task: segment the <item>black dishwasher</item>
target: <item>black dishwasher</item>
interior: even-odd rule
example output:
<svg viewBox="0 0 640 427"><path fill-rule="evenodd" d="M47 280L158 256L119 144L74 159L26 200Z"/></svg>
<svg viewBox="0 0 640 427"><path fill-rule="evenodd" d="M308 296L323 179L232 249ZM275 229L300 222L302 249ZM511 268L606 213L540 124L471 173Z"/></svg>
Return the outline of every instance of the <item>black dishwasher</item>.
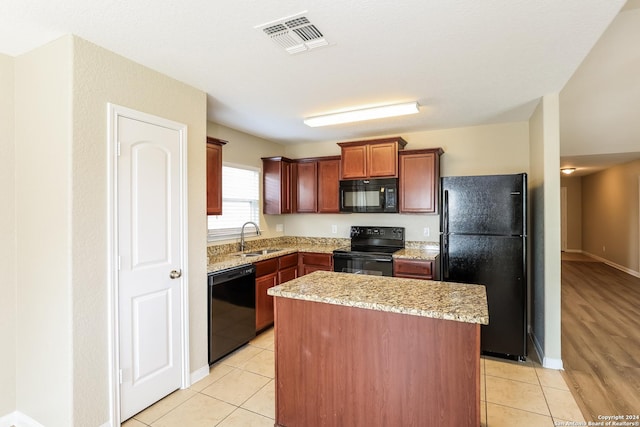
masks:
<svg viewBox="0 0 640 427"><path fill-rule="evenodd" d="M209 365L245 344L255 337L256 332L255 325L255 265L245 265L208 274L208 312L209 316L208 325L209 348L208 357Z"/></svg>

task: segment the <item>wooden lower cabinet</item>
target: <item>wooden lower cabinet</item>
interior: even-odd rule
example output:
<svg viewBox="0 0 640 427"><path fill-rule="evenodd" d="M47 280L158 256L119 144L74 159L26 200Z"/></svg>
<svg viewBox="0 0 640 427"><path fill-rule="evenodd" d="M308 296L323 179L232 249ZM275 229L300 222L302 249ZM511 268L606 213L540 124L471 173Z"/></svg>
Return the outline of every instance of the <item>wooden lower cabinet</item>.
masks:
<svg viewBox="0 0 640 427"><path fill-rule="evenodd" d="M333 271L333 255L325 253L318 253L300 252L298 258L298 272L299 276L302 276L318 270L327 271Z"/></svg>
<svg viewBox="0 0 640 427"><path fill-rule="evenodd" d="M298 253L293 254L285 255L278 258L279 263L278 274L278 284L284 283L290 280L292 280L298 277Z"/></svg>
<svg viewBox="0 0 640 427"><path fill-rule="evenodd" d="M272 296L267 295L267 291L268 289L277 285L277 273L273 273L256 279L256 331L259 331L271 325L274 320L274 304Z"/></svg>
<svg viewBox="0 0 640 427"><path fill-rule="evenodd" d="M428 280L433 280L433 261L427 260L399 259L393 259L393 277L421 279Z"/></svg>
<svg viewBox="0 0 640 427"><path fill-rule="evenodd" d="M274 319L274 306L273 297L267 295L267 290L272 287L277 285L278 279L278 258L273 258L268 260L260 261L255 263L256 269L256 281L255 285L256 289L255 301L256 311L256 331L259 331L271 325Z"/></svg>
<svg viewBox="0 0 640 427"><path fill-rule="evenodd" d="M480 325L453 321L285 298L276 296L275 358L276 364L276 400L275 425L279 427L318 426L411 426L430 427L451 426L480 427L481 411L480 364Z"/></svg>
<svg viewBox="0 0 640 427"><path fill-rule="evenodd" d="M298 254L294 253L254 263L256 267L256 281L255 286L256 294L255 298L256 314L256 331L260 331L272 325L274 321L274 304L273 297L267 294L268 289L277 285L298 277Z"/></svg>

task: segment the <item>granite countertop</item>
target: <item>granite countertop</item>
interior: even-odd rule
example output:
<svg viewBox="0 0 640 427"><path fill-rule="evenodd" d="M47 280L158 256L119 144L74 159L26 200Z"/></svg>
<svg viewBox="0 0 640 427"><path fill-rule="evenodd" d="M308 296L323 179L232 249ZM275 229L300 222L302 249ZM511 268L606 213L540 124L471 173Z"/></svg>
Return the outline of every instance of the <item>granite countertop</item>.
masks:
<svg viewBox="0 0 640 427"><path fill-rule="evenodd" d="M284 247L276 245L269 248L278 249L277 251L256 256L242 256L242 252L238 252L209 256L209 261L207 267L207 272L211 273L238 266L251 264L257 262L293 253L300 252L331 253L341 245L332 245L314 244L297 244ZM245 252L252 252L251 249Z"/></svg>
<svg viewBox="0 0 640 427"><path fill-rule="evenodd" d="M423 260L429 260L433 261L439 253L439 250L430 249L404 248L394 253L393 256L394 259L400 259Z"/></svg>
<svg viewBox="0 0 640 427"><path fill-rule="evenodd" d="M362 275L321 271L317 271L269 289L268 294L273 296L383 311L477 324L488 324L489 320L485 287L481 285L474 285L445 282Z"/></svg>

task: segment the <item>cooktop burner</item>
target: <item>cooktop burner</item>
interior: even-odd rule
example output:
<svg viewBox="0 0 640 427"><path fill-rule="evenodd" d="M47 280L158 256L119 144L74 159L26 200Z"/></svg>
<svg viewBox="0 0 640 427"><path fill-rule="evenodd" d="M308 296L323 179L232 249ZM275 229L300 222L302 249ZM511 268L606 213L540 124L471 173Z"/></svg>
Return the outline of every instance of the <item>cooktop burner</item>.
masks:
<svg viewBox="0 0 640 427"><path fill-rule="evenodd" d="M334 251L334 253L358 255L359 254L370 254L390 255L399 250L404 248L404 239L405 229L402 227L381 227L359 226L352 226L350 231L351 239L351 243L350 247L340 248Z"/></svg>
<svg viewBox="0 0 640 427"><path fill-rule="evenodd" d="M333 252L334 258L334 271L350 273L389 276L393 275L392 253L404 248L404 227L373 227L351 226L351 246L337 249Z"/></svg>
<svg viewBox="0 0 640 427"><path fill-rule="evenodd" d="M349 247L339 248L333 251L335 253L352 254L371 254L390 255L403 248L393 247L388 247L372 246L370 247Z"/></svg>

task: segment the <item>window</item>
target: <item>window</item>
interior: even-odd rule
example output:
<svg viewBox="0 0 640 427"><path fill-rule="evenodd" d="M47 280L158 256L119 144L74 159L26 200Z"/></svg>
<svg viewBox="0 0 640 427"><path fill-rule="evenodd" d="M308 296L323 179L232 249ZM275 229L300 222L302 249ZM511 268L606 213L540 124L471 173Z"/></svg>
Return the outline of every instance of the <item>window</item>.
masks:
<svg viewBox="0 0 640 427"><path fill-rule="evenodd" d="M236 238L240 236L242 225L248 221L252 221L259 225L259 170L247 167L223 166L222 171L222 215L216 216L208 216L208 240L219 240Z"/></svg>

